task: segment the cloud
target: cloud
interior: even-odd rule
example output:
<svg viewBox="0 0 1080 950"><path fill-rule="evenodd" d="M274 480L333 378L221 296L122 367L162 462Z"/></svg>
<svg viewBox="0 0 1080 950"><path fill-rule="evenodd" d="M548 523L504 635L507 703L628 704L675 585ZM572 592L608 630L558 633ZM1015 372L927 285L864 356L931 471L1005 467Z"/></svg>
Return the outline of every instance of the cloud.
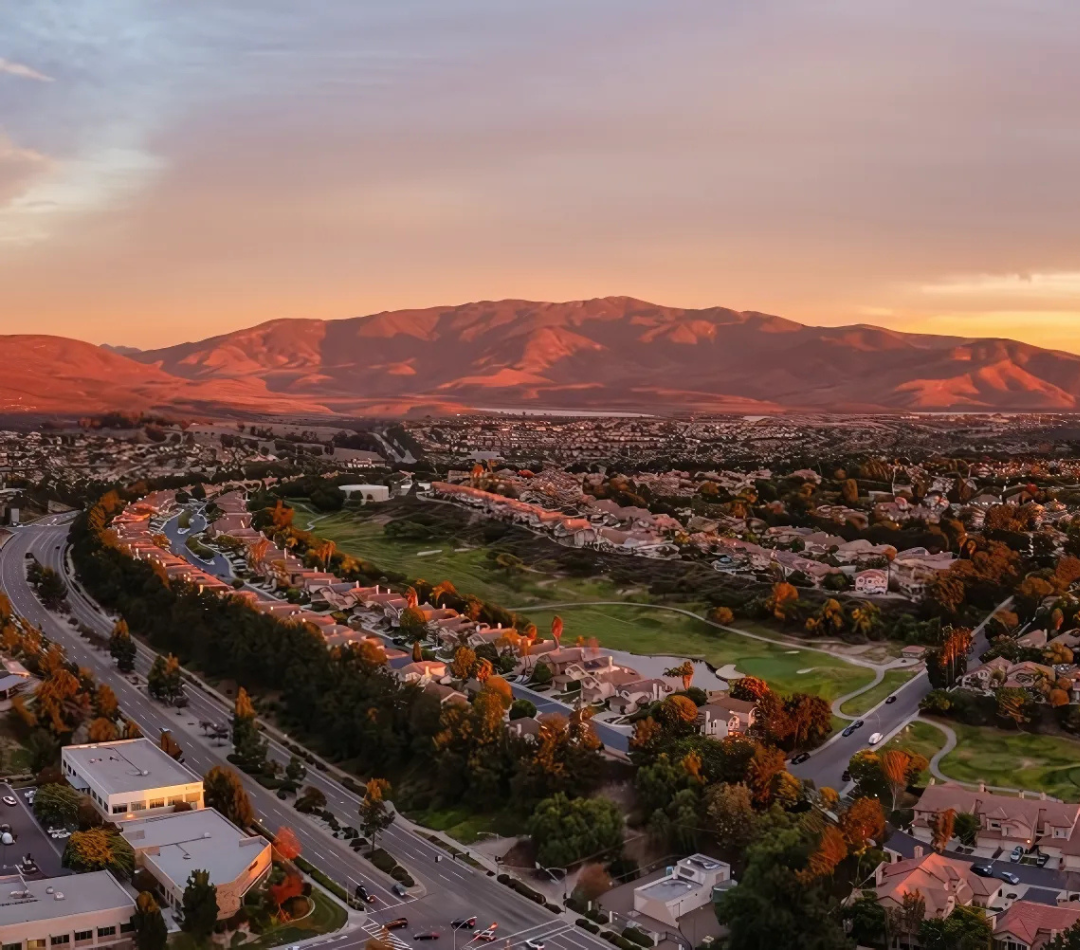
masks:
<svg viewBox="0 0 1080 950"><path fill-rule="evenodd" d="M919 289L923 294L954 297L989 298L1024 298L1036 300L1080 299L1080 271L1048 271L1029 273L962 275L923 285Z"/></svg>
<svg viewBox="0 0 1080 950"><path fill-rule="evenodd" d="M18 147L0 131L0 214L3 214L3 205L23 192L36 177L50 169L54 164L49 157L35 150Z"/></svg>
<svg viewBox="0 0 1080 950"><path fill-rule="evenodd" d="M22 63L8 60L0 57L0 73L4 73L15 76L42 82L54 82L53 78L44 74L33 68Z"/></svg>

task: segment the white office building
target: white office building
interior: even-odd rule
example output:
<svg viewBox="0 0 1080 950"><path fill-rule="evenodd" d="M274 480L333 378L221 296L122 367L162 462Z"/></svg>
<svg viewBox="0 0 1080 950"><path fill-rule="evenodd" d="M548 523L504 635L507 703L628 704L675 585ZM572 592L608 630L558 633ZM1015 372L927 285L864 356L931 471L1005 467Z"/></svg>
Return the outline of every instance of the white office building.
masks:
<svg viewBox="0 0 1080 950"><path fill-rule="evenodd" d="M203 782L199 776L164 752L153 742L145 738L64 747L62 751L62 769L68 783L88 795L101 814L113 822L169 813L182 803L193 809L203 809Z"/></svg>
<svg viewBox="0 0 1080 950"><path fill-rule="evenodd" d="M136 907L134 900L108 871L97 871L65 877L27 881L19 874L0 876L0 946L5 950L91 950L105 947L126 950L132 945L134 927L131 920Z"/></svg>

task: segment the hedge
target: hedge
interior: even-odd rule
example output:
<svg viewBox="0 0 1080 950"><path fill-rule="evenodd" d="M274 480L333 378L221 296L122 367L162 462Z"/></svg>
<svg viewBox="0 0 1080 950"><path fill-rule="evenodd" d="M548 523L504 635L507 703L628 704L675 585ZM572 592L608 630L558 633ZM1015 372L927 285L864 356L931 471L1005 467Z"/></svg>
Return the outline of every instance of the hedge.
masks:
<svg viewBox="0 0 1080 950"><path fill-rule="evenodd" d="M653 941L649 936L639 929L633 926L628 926L622 931L622 936L631 941L638 944L643 947L654 947Z"/></svg>
<svg viewBox="0 0 1080 950"><path fill-rule="evenodd" d="M600 929L597 925L584 918L580 918L576 920L576 925L594 934L598 934Z"/></svg>
<svg viewBox="0 0 1080 950"><path fill-rule="evenodd" d="M639 945L622 936L611 931L603 931L599 936L623 950L638 950Z"/></svg>

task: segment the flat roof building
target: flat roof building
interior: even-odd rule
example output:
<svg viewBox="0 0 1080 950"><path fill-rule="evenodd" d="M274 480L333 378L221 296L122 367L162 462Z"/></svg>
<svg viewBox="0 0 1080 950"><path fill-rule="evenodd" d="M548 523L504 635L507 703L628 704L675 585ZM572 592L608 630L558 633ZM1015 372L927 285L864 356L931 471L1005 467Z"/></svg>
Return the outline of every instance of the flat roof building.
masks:
<svg viewBox="0 0 1080 950"><path fill-rule="evenodd" d="M175 907L181 906L188 879L194 870L208 871L210 883L216 886L220 918L230 917L238 911L245 895L271 868L271 844L259 835L247 835L213 808L126 821L121 828L121 834L135 852L136 866L144 868L161 884L168 903Z"/></svg>
<svg viewBox="0 0 1080 950"><path fill-rule="evenodd" d="M0 944L7 950L81 950L103 946L123 950L132 944L134 927L131 919L135 909L135 901L108 871L98 871L64 877L28 881L18 874L0 876Z"/></svg>
<svg viewBox="0 0 1080 950"><path fill-rule="evenodd" d="M731 885L730 866L725 862L700 854L696 854L681 860L661 878L634 889L634 910L667 925L677 926L679 918L713 901L715 891Z"/></svg>
<svg viewBox="0 0 1080 950"><path fill-rule="evenodd" d="M203 809L203 782L199 776L164 752L148 738L64 747L62 751L62 767L65 778L74 788L86 792L98 810L111 821L122 821L154 814L171 813L177 805L183 803L193 809Z"/></svg>

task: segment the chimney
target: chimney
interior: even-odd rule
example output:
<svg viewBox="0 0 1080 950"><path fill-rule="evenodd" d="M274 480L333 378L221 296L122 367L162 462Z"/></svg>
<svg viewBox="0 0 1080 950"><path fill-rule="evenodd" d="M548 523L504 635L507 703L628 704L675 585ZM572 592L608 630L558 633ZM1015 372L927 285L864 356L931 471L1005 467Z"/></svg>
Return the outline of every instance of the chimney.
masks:
<svg viewBox="0 0 1080 950"><path fill-rule="evenodd" d="M919 858L923 857L924 853L924 849L922 845L916 845L914 848L914 857Z"/></svg>

